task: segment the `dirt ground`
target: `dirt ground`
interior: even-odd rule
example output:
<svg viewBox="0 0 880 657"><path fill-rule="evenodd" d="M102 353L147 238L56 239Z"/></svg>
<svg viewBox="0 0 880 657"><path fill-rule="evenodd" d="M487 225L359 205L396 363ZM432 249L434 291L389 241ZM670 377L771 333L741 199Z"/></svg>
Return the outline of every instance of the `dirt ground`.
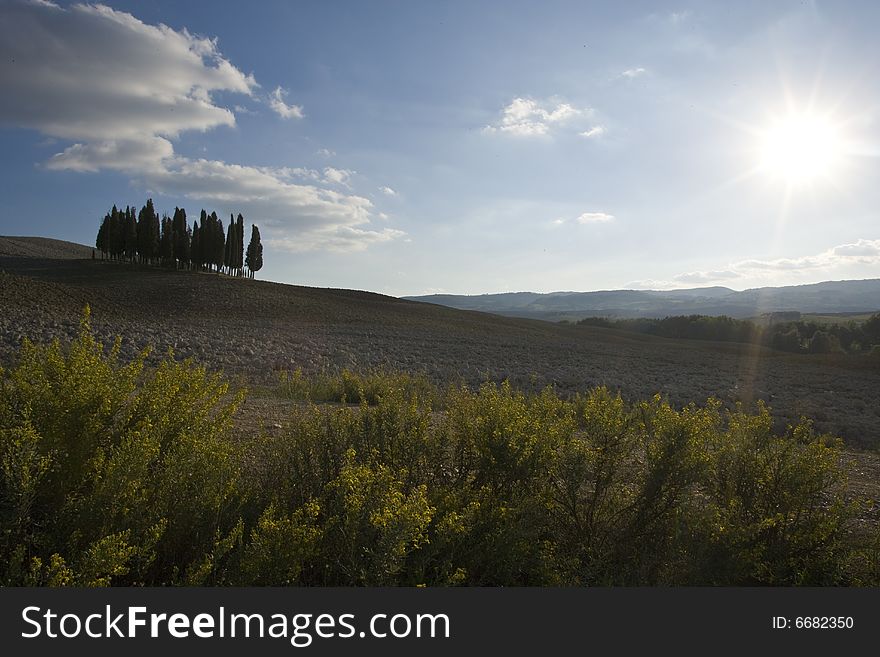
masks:
<svg viewBox="0 0 880 657"><path fill-rule="evenodd" d="M23 336L35 340L68 339L76 335L83 306L91 305L94 330L106 341L123 336L123 356L131 356L148 344L154 346L154 361L171 348L177 357L191 357L253 388L272 389L280 372L301 368L306 372L383 368L423 373L438 383L510 380L513 385L533 391L550 385L565 395L603 384L632 400L660 393L679 406L716 397L728 404L763 400L771 407L778 430L802 416L813 418L817 430L838 435L847 443L853 489L880 500L880 455L880 361L862 356L788 354L750 345L664 339L609 330L503 317L402 300L373 293L286 285L217 275L92 260L88 248L37 238L0 238L0 362L11 362ZM242 422L262 420L265 427L281 423L287 401L253 396L243 408Z"/></svg>

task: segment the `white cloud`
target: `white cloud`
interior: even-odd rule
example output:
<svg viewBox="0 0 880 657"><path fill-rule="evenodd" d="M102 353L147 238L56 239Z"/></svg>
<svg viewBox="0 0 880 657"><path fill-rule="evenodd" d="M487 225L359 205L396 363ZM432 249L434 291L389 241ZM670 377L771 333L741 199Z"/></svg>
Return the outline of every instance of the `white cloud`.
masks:
<svg viewBox="0 0 880 657"><path fill-rule="evenodd" d="M555 127L580 116L590 116L591 110L587 109L578 109L569 104L552 100L540 102L530 98L516 97L502 110L501 117L495 123L484 127L482 131L487 134L499 133L525 137L546 135Z"/></svg>
<svg viewBox="0 0 880 657"><path fill-rule="evenodd" d="M635 67L623 71L620 75L627 78L632 79L643 75L647 72L645 68L641 67Z"/></svg>
<svg viewBox="0 0 880 657"><path fill-rule="evenodd" d="M101 5L77 4L65 9L46 3L13 1L0 3L0 77L3 81L4 102L0 105L0 123L38 130L46 136L76 142L47 160L46 168L90 172L104 169L125 172L153 193L176 195L211 204L219 213L240 212L263 227L266 240L279 248L356 250L403 235L390 227L375 231L370 227L372 203L365 198L320 187L347 184L352 171L328 167L320 173L312 169L247 166L214 160L195 159L176 154L172 142L181 132L236 125L233 112L214 103L212 93L222 91L251 97L259 86L252 74L244 74L220 54L217 41L161 25L148 25L129 14ZM302 110L283 104L290 116ZM284 104L280 87L272 95Z"/></svg>
<svg viewBox="0 0 880 657"><path fill-rule="evenodd" d="M871 240L859 239L856 243L840 245L831 249L831 254L840 257L863 257L871 259L877 259L880 255L880 240Z"/></svg>
<svg viewBox="0 0 880 657"><path fill-rule="evenodd" d="M738 278L743 274L732 270L728 269L726 270L704 271L697 271L680 274L673 277L674 281L679 283L702 284Z"/></svg>
<svg viewBox="0 0 880 657"><path fill-rule="evenodd" d="M397 192L393 189L387 186L383 186L378 188L382 193L388 196L398 196L398 192Z"/></svg>
<svg viewBox="0 0 880 657"><path fill-rule="evenodd" d="M677 287L681 287L680 285L671 281L667 281L654 279L643 279L630 281L624 284L622 289L645 290L660 290L673 289Z"/></svg>
<svg viewBox="0 0 880 657"><path fill-rule="evenodd" d="M321 249L334 251L363 249L371 244L387 241L403 235L402 231L386 228L375 230L368 228L372 203L367 199L353 194L344 194L312 185L287 182L292 171L238 165L209 160L174 157L161 170L145 173L142 181L151 189L160 193L178 195L219 205L227 212L243 212L245 216L266 226L267 243L279 248L300 251Z"/></svg>
<svg viewBox="0 0 880 657"><path fill-rule="evenodd" d="M696 271L680 274L673 277L675 282L698 283L706 283L721 282L740 278L764 276L768 274L794 274L821 271L829 272L839 267L856 264L861 265L880 265L880 239L876 240L859 239L855 242L835 246L818 254L789 258L763 259L747 259L736 262L723 269L708 271Z"/></svg>
<svg viewBox="0 0 880 657"><path fill-rule="evenodd" d="M584 212L576 218L576 221L581 224L600 223L604 223L612 221L616 218L612 215L604 212Z"/></svg>
<svg viewBox="0 0 880 657"><path fill-rule="evenodd" d="M102 5L78 4L66 9L44 4L5 2L0 5L0 77L3 81L4 102L0 106L0 122L35 129L54 137L85 142L104 142L103 150L93 150L101 160L113 140L152 141L157 135L172 139L185 130L207 130L214 127L235 125L233 112L213 103L211 94L216 91L230 91L250 96L257 85L252 75L245 75L221 55L216 41L160 25L147 25L130 15ZM129 144L116 151L143 154Z"/></svg>
<svg viewBox="0 0 880 657"><path fill-rule="evenodd" d="M600 125L596 125L584 131L579 133L579 135L585 138L596 138L602 136L606 131L605 127Z"/></svg>
<svg viewBox="0 0 880 657"><path fill-rule="evenodd" d="M271 237L265 241L269 246L296 253L319 249L336 252L353 252L362 251L373 245L388 242L403 237L406 233L395 229L387 228L377 231L364 230L354 227L345 227L330 233L311 233L303 235L298 234L285 237Z"/></svg>
<svg viewBox="0 0 880 657"><path fill-rule="evenodd" d="M269 102L270 108L274 111L281 117L285 119L289 119L294 118L299 119L304 117L303 107L299 105L289 105L284 102L284 97L289 93L279 86L269 95Z"/></svg>
<svg viewBox="0 0 880 657"><path fill-rule="evenodd" d="M316 151L316 154L322 157L329 158L334 156L337 154L332 150L325 148L323 148Z"/></svg>
<svg viewBox="0 0 880 657"><path fill-rule="evenodd" d="M45 166L54 170L70 170L82 172L95 172L101 169L112 169L135 173L162 168L162 161L173 156L173 147L170 141L162 137L154 136L128 140L107 140L88 143L78 143L51 157Z"/></svg>
<svg viewBox="0 0 880 657"><path fill-rule="evenodd" d="M343 169L339 169L332 167L326 167L323 172L324 180L326 183L336 184L348 187L349 185L349 180L354 171Z"/></svg>

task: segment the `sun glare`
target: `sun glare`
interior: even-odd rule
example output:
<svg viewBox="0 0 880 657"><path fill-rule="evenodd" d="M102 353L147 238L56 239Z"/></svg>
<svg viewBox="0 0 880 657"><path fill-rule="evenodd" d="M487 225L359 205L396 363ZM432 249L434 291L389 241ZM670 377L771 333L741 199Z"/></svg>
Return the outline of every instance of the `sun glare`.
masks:
<svg viewBox="0 0 880 657"><path fill-rule="evenodd" d="M841 153L841 138L835 125L825 117L809 114L793 114L774 122L761 136L759 168L768 175L783 180L791 185L811 183L818 180L831 178Z"/></svg>

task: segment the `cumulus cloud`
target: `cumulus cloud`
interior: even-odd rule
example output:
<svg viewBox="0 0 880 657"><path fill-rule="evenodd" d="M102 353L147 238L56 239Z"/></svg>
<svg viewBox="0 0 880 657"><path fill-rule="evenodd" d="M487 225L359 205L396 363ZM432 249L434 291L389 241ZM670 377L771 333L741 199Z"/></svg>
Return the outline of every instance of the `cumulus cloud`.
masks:
<svg viewBox="0 0 880 657"><path fill-rule="evenodd" d="M95 172L102 169L112 169L134 173L162 168L162 160L172 157L174 152L171 142L164 138L156 136L146 137L128 140L123 139L98 141L90 143L78 143L51 157L45 166L54 170L70 170L82 172Z"/></svg>
<svg viewBox="0 0 880 657"><path fill-rule="evenodd" d="M397 192L393 189L387 186L381 186L383 187L379 187L379 191L388 196L398 196L398 192Z"/></svg>
<svg viewBox="0 0 880 657"><path fill-rule="evenodd" d="M319 226L328 219L334 219L338 222L360 224L368 222L371 203L368 199L354 195L348 195L311 185L290 183L285 180L287 172L266 167L247 166L212 160L174 157L159 170L143 173L143 178L148 187L162 193L183 195L191 198L236 204L245 203L260 215L279 220L281 211L295 212L297 222L300 226L311 228Z"/></svg>
<svg viewBox="0 0 880 657"><path fill-rule="evenodd" d="M346 169L340 169L332 167L326 167L323 172L324 179L327 183L336 184L348 187L349 185L349 180L354 171Z"/></svg>
<svg viewBox="0 0 880 657"><path fill-rule="evenodd" d="M298 105L289 105L284 102L284 97L289 93L279 86L269 95L269 104L271 109L284 119L298 118L303 118L304 114L302 106Z"/></svg>
<svg viewBox="0 0 880 657"><path fill-rule="evenodd" d="M880 255L880 240L870 240L860 239L855 243L840 245L833 248L831 251L832 256L877 259Z"/></svg>
<svg viewBox="0 0 880 657"><path fill-rule="evenodd" d="M500 117L495 123L485 126L482 131L486 134L492 134L499 133L523 137L540 136L548 134L553 128L566 123L577 117L591 115L591 109L578 109L567 103L551 100L542 102L529 98L516 97L502 111Z"/></svg>
<svg viewBox="0 0 880 657"><path fill-rule="evenodd" d="M131 15L100 5L77 4L66 10L47 3L8 2L0 6L0 74L3 80L4 101L0 106L0 122L35 129L57 138L104 143L114 140L153 140L156 135L172 138L184 131L235 125L234 113L212 102L212 92L229 91L250 96L258 85L252 76L242 73L220 54L217 41L174 30L164 25L147 25Z"/></svg>
<svg viewBox="0 0 880 657"><path fill-rule="evenodd" d="M347 185L352 171L328 167L320 173L311 169L246 166L220 161L188 158L175 153L172 141L182 132L236 125L234 113L213 101L215 92L237 93L252 98L259 87L253 75L241 72L220 53L218 41L161 25L148 25L127 13L101 5L76 4L64 9L47 2L12 1L0 3L0 77L3 81L4 100L0 107L0 124L35 129L49 137L75 142L47 160L47 169L92 172L104 169L125 172L153 193L172 194L219 205L217 211L240 212L264 226L265 241L280 248L354 250L401 236L399 231L370 229L371 202L365 198L320 187L326 185ZM283 102L284 91L279 87L271 94L290 118L301 115L301 108Z"/></svg>
<svg viewBox="0 0 880 657"><path fill-rule="evenodd" d="M624 77L629 79L633 79L640 76L644 75L647 71L644 67L636 67L625 70L621 73L621 77Z"/></svg>
<svg viewBox="0 0 880 657"><path fill-rule="evenodd" d="M616 218L612 215L604 212L584 212L576 218L576 221L581 224L601 223L605 223L613 221Z"/></svg>

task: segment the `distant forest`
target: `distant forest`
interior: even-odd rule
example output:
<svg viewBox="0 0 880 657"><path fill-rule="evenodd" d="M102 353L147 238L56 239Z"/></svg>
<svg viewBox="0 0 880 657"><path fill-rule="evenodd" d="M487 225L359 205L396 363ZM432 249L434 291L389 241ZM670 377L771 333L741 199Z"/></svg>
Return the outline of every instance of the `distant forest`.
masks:
<svg viewBox="0 0 880 657"><path fill-rule="evenodd" d="M583 325L611 328L671 338L704 340L761 344L779 350L794 353L875 353L880 352L880 313L874 313L866 322L858 323L853 321L843 324L828 324L802 320L773 322L765 326L749 320L740 320L725 316L716 317L700 315L666 317L662 319L643 318L631 319L612 319L600 317L585 318L576 323Z"/></svg>
<svg viewBox="0 0 880 657"><path fill-rule="evenodd" d="M244 217L239 213L236 219L232 214L224 237L223 222L214 211L209 215L203 208L198 219L190 228L185 209L176 207L172 218L165 214L160 218L153 205L152 198L139 210L128 206L122 211L115 206L103 217L95 243L103 258L185 269L222 272L230 275L253 277L263 266L263 250L257 225L252 225L250 242L244 250Z"/></svg>

